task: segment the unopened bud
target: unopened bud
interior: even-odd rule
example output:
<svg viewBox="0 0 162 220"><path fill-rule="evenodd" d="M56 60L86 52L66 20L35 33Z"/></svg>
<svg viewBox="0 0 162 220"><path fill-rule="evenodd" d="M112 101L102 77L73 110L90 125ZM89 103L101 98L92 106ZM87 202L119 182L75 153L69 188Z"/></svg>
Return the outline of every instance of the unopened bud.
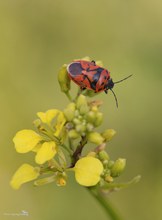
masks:
<svg viewBox="0 0 162 220"><path fill-rule="evenodd" d="M96 127L102 124L103 120L103 114L101 112L97 112L96 115L96 119L94 123L95 127Z"/></svg>
<svg viewBox="0 0 162 220"><path fill-rule="evenodd" d="M80 108L80 113L81 115L85 115L89 110L89 108L88 104L84 104L86 105L82 105Z"/></svg>
<svg viewBox="0 0 162 220"><path fill-rule="evenodd" d="M105 181L109 183L113 182L113 177L109 175L105 177Z"/></svg>
<svg viewBox="0 0 162 220"><path fill-rule="evenodd" d="M56 181L57 186L65 186L66 184L66 180L62 177L61 177L57 179L57 183Z"/></svg>
<svg viewBox="0 0 162 220"><path fill-rule="evenodd" d="M109 156L105 150L103 150L99 152L98 155L100 160L103 161L108 161L109 160Z"/></svg>
<svg viewBox="0 0 162 220"><path fill-rule="evenodd" d="M102 144L104 140L103 138L99 133L95 132L92 132L87 135L88 141L89 141L98 145Z"/></svg>
<svg viewBox="0 0 162 220"><path fill-rule="evenodd" d="M79 94L78 100L77 98L76 105L77 109L79 109L80 111L81 106L87 105L87 101L85 96L81 94L80 96Z"/></svg>
<svg viewBox="0 0 162 220"><path fill-rule="evenodd" d="M120 158L118 160L117 159L111 169L111 176L113 177L117 177L123 172L126 165L126 159Z"/></svg>
<svg viewBox="0 0 162 220"><path fill-rule="evenodd" d="M88 123L86 127L87 127L87 131L91 132L94 128L94 126L90 123Z"/></svg>
<svg viewBox="0 0 162 220"><path fill-rule="evenodd" d="M108 164L108 168L111 169L113 167L114 163L114 161L113 160L109 160Z"/></svg>
<svg viewBox="0 0 162 220"><path fill-rule="evenodd" d="M78 118L74 118L73 121L74 124L76 125L80 125L81 123L81 122Z"/></svg>
<svg viewBox="0 0 162 220"><path fill-rule="evenodd" d="M73 129L68 132L68 137L72 139L76 139L80 137L80 136L76 130Z"/></svg>
<svg viewBox="0 0 162 220"><path fill-rule="evenodd" d="M106 130L101 134L102 136L105 140L106 141L110 141L116 133L117 132L113 129L108 129Z"/></svg>
<svg viewBox="0 0 162 220"><path fill-rule="evenodd" d="M75 115L75 103L70 103L66 108L64 111L64 114L67 120L68 121L72 121Z"/></svg>
<svg viewBox="0 0 162 220"><path fill-rule="evenodd" d="M95 104L94 106L92 106L91 110L94 112L98 112L98 108Z"/></svg>
<svg viewBox="0 0 162 220"><path fill-rule="evenodd" d="M88 122L93 123L94 123L96 119L96 115L95 112L91 111L90 111L86 114L86 118Z"/></svg>
<svg viewBox="0 0 162 220"><path fill-rule="evenodd" d="M68 75L67 69L67 65L65 64L64 64L59 71L58 75L58 79L60 86L62 92L67 93L70 89L70 79Z"/></svg>
<svg viewBox="0 0 162 220"><path fill-rule="evenodd" d="M79 110L76 109L75 112L75 117L78 117L80 115Z"/></svg>
<svg viewBox="0 0 162 220"><path fill-rule="evenodd" d="M86 126L82 124L78 124L78 126L77 124L75 128L78 133L81 133L85 131L86 130Z"/></svg>

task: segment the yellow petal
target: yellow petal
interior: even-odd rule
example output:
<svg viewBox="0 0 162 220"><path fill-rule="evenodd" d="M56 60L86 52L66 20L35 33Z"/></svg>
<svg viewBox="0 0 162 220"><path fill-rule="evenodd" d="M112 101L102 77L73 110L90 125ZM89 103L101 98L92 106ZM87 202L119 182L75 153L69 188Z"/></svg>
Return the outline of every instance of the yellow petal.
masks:
<svg viewBox="0 0 162 220"><path fill-rule="evenodd" d="M15 173L13 176L11 181L10 184L14 189L19 189L22 184L30 181L36 179L39 175L39 170L38 168L34 168L34 167L28 164L23 164Z"/></svg>
<svg viewBox="0 0 162 220"><path fill-rule="evenodd" d="M35 158L36 163L38 164L42 164L51 159L55 156L56 152L56 146L55 142L51 141L52 142L47 142L43 143L40 149L39 149Z"/></svg>
<svg viewBox="0 0 162 220"><path fill-rule="evenodd" d="M40 149L42 145L43 144L39 143L31 150L36 153L37 153Z"/></svg>
<svg viewBox="0 0 162 220"><path fill-rule="evenodd" d="M58 115L55 127L56 131L55 130L54 134L57 138L59 136L66 121L65 117L63 113L64 112L60 112Z"/></svg>
<svg viewBox="0 0 162 220"><path fill-rule="evenodd" d="M22 130L18 132L17 132L14 138L13 137L13 141L15 145L16 151L19 153L25 153L31 151L42 139L42 137L32 130Z"/></svg>
<svg viewBox="0 0 162 220"><path fill-rule="evenodd" d="M45 112L38 112L37 114L39 118L40 118L43 123L45 123L50 124L51 122L56 116L59 112L60 111L56 109L52 109L50 110L49 110Z"/></svg>
<svg viewBox="0 0 162 220"><path fill-rule="evenodd" d="M100 176L103 171L103 166L99 159L92 157L85 157L77 161L74 168L76 181L81 185L86 186L92 186L97 184L100 180Z"/></svg>

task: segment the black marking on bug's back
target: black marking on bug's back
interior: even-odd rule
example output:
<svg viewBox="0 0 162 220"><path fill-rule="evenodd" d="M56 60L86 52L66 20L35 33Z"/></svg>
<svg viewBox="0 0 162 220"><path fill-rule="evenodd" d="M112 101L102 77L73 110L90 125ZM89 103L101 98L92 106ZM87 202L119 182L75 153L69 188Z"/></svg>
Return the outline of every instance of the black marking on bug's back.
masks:
<svg viewBox="0 0 162 220"><path fill-rule="evenodd" d="M104 69L102 68L98 68L95 70L96 72L93 76L93 81L91 82L90 83L92 89L95 90L96 90L96 85L100 77L102 72ZM93 71L94 71L94 70L93 69Z"/></svg>
<svg viewBox="0 0 162 220"><path fill-rule="evenodd" d="M75 77L76 76L82 74L82 71L83 69L80 63L78 62L70 64L68 69L71 76Z"/></svg>

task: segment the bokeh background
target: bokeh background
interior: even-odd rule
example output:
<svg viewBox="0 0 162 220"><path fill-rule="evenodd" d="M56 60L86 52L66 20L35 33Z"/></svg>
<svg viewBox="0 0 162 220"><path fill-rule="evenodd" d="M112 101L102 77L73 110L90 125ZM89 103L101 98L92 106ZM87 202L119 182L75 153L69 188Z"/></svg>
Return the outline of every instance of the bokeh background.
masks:
<svg viewBox="0 0 162 220"><path fill-rule="evenodd" d="M104 0L97 1L51 0L42 1L34 0L0 0L0 119L1 123L0 130L0 144L1 148L0 159L0 219L20 219L41 220L62 219L79 220L86 219L103 220L107 219L103 210L91 197L86 190L78 185L71 176L66 187L61 188L51 184L38 188L34 188L31 183L25 185L18 191L11 190L9 183L12 175L23 162L34 162L31 154L23 155L17 154L12 143L12 138L17 131L26 128L33 129L32 121L36 118L36 112L54 108L64 109L69 100L60 92L57 80L58 70L62 64L71 62L73 59L88 56L95 60L102 60L111 73L112 78L116 81L133 73L133 78L117 85L114 89L119 101L119 109L116 108L114 99L111 93L106 96L103 92L97 97L105 102L102 108L105 119L101 129L113 128L117 131L117 135L107 147L111 158L127 157L127 168L118 181L126 181L139 174L143 175L141 181L128 189L112 194L108 197L122 214L123 219L140 220L162 219L162 148L161 144L162 134L162 16L162 0L138 0L134 1ZM5 213L18 213L25 209L29 214L28 218L23 216L18 217L6 216Z"/></svg>

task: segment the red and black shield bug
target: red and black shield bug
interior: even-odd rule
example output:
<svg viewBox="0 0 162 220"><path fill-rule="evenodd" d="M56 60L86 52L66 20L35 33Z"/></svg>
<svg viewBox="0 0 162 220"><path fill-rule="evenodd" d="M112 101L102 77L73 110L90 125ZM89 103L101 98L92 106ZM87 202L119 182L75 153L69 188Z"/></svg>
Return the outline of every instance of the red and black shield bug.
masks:
<svg viewBox="0 0 162 220"><path fill-rule="evenodd" d="M104 68L97 65L96 65L95 61L89 61L81 60L78 60L74 61L67 66L67 71L70 78L73 81L78 85L79 85L81 89L85 89L92 90L97 93L100 92L104 91L107 95L109 89L110 90L111 90L115 98L117 107L118 107L118 103L117 98L113 90L112 89L114 86L114 84L121 82L132 76L133 75L130 75L127 77L119 81L115 82L114 83L112 79L110 76L110 72Z"/></svg>

